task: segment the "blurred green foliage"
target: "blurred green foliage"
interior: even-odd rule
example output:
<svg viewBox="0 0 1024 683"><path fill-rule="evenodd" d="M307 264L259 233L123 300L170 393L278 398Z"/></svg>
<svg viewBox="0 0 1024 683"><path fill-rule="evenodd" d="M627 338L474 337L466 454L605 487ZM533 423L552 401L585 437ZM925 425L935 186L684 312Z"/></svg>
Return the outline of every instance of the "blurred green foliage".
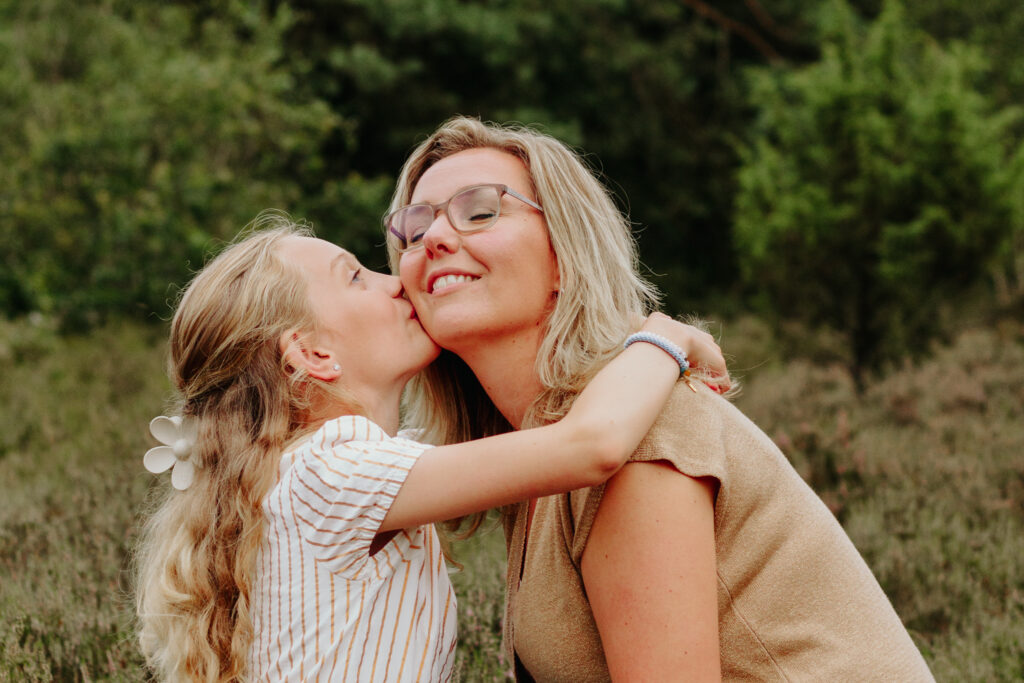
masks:
<svg viewBox="0 0 1024 683"><path fill-rule="evenodd" d="M742 272L766 278L761 302L784 317L794 314L863 338L862 318L777 298L772 282L834 275L823 251L805 253L817 262L774 261L775 269L755 268L749 253L759 214L807 218L823 231L836 224L839 203L877 225L904 226L886 237L885 249L902 253L928 235L945 235L913 259L893 259L878 277L901 286L890 308L925 318L915 299L939 264L957 285L991 287L1006 306L1021 300L1024 289L1024 152L1007 153L1024 130L1024 122L996 114L1024 99L1024 64L1013 29L1023 23L1017 0L943 1L911 4L898 22L882 12L882 0L852 0L852 11L807 0L701 2L697 0L175 0L160 3L120 0L0 0L0 314L13 318L36 310L55 317L64 328L84 328L113 314L164 318L176 291L209 253L266 207L279 208L311 221L320 236L342 243L372 267L384 267L379 226L397 170L413 145L455 112L536 125L584 150L636 224L643 259L673 310L742 310L754 288L737 286ZM892 349L920 346L922 326L911 320L890 335ZM825 200L815 194L825 181L860 195ZM866 33L879 43L875 56L857 54ZM844 290L835 309L864 306ZM757 172L763 176L762 200L751 198ZM797 161L780 156L796 145ZM811 281L822 296L836 291Z"/></svg>
<svg viewBox="0 0 1024 683"><path fill-rule="evenodd" d="M865 369L928 350L928 340L943 329L939 317L946 304L992 271L998 255L1011 251L1015 235L1024 229L1017 206L1024 187L1015 165L1024 148L1009 132L1022 113L1016 108L995 109L978 88L983 62L977 51L958 43L945 49L908 23L899 3L889 1L876 21L865 27L845 3L837 0L826 7L822 59L799 69L758 69L750 73L751 93L758 114L749 144L743 148L736 208L736 246L745 279L757 292L762 308L779 316L828 326L847 333L850 366L859 384Z"/></svg>
<svg viewBox="0 0 1024 683"><path fill-rule="evenodd" d="M0 224L0 304L9 314L35 310L58 315L66 325L78 326L110 312L167 311L168 283L180 282L188 264L197 269L212 237L230 238L264 206L291 207L299 204L304 191L298 179L320 166L320 142L340 121L324 103L298 92L295 74L279 68L282 35L291 23L286 7L270 16L233 9L234 25L218 18L202 18L182 7L89 1L78 3L43 0L37 3L5 2L0 21Z"/></svg>
<svg viewBox="0 0 1024 683"><path fill-rule="evenodd" d="M308 68L310 86L353 126L337 130L326 156L336 178L356 169L371 176L394 175L412 146L454 113L533 124L583 150L643 231L644 260L672 299L689 308L713 291L727 289L736 275L729 228L736 156L730 141L747 121L740 68L769 58L759 50L676 0L537 0L473 2L454 0L291 0L298 21L290 35L290 58ZM789 0L774 5L775 20L789 26L775 53L799 60L815 55L812 2ZM744 1L726 0L715 4L724 12L754 21Z"/></svg>

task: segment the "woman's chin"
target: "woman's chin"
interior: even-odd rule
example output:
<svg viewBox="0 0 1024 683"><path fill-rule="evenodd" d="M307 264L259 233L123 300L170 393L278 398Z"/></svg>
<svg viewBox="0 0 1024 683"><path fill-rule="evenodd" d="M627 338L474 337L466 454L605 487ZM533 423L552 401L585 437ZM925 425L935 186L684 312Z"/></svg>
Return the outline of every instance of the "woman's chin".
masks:
<svg viewBox="0 0 1024 683"><path fill-rule="evenodd" d="M447 311L437 315L431 316L429 320L421 318L420 322L426 335L440 348L457 352L466 346L468 340L477 337L477 325L467 324L466 316L452 315Z"/></svg>

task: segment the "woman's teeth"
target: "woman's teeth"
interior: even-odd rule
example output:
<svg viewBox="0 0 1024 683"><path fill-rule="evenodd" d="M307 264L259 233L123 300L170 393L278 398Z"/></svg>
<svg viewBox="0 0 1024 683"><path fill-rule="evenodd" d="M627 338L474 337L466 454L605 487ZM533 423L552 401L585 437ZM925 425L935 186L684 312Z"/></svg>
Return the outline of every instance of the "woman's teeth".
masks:
<svg viewBox="0 0 1024 683"><path fill-rule="evenodd" d="M436 293L445 288L459 283L472 281L479 278L467 275L461 275L451 274L437 278L434 282L430 293Z"/></svg>

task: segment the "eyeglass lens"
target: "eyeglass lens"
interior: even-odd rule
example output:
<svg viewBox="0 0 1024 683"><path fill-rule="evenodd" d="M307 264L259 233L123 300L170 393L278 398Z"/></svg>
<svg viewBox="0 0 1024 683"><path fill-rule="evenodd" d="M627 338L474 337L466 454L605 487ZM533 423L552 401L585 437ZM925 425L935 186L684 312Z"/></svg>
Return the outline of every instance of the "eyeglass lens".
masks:
<svg viewBox="0 0 1024 683"><path fill-rule="evenodd" d="M447 203L445 210L453 228L462 233L476 232L487 228L494 224L500 214L501 188L494 186L479 186L465 189L454 195ZM388 228L389 238L395 241L397 248L404 250L419 244L425 234L435 219L435 207L425 204L416 204L397 211L390 219Z"/></svg>

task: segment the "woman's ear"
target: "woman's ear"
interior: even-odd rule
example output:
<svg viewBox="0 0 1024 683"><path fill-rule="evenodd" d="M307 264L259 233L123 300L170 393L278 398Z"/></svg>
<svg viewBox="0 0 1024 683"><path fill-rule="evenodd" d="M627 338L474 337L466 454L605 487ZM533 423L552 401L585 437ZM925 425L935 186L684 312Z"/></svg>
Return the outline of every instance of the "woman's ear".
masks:
<svg viewBox="0 0 1024 683"><path fill-rule="evenodd" d="M307 334L293 328L282 333L279 342L282 356L289 367L303 370L312 377L325 381L335 381L341 374L341 369L328 349L317 348Z"/></svg>

